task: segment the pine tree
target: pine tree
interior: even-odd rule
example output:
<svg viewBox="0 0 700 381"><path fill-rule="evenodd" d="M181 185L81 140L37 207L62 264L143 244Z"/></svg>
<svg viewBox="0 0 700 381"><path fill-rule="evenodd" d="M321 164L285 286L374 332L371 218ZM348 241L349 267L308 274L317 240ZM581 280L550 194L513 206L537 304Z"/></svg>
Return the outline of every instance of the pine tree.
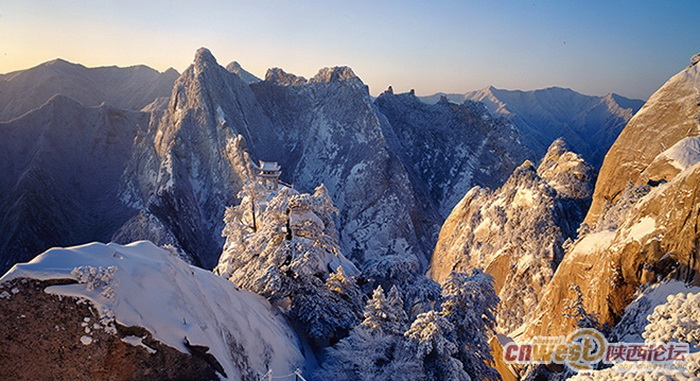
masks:
<svg viewBox="0 0 700 381"><path fill-rule="evenodd" d="M365 318L361 325L368 329L394 335L402 335L405 329L408 319L403 308L403 302L398 290L394 285L390 291L389 299L386 297L381 286L374 290L373 299L368 301L364 314Z"/></svg>
<svg viewBox="0 0 700 381"><path fill-rule="evenodd" d="M326 287L331 291L349 303L357 314L359 319L361 318L365 303L360 289L357 283L356 277L352 276L348 276L342 266L338 266L335 272L330 274L326 282Z"/></svg>
<svg viewBox="0 0 700 381"><path fill-rule="evenodd" d="M571 283L569 288L574 294L573 298L565 300L564 316L574 319L578 328L589 328L600 329L600 325L596 314L587 312L583 303L583 298L581 290L578 284Z"/></svg>
<svg viewBox="0 0 700 381"><path fill-rule="evenodd" d="M332 348L327 349L322 366L317 375L318 379L351 380L413 380L422 379L422 369L412 353L404 349L403 340L403 334L406 328L407 319L398 287L392 287L387 297L380 285L374 292L373 298L368 301L364 314L365 318L360 325L356 326L348 337L342 340Z"/></svg>
<svg viewBox="0 0 700 381"><path fill-rule="evenodd" d="M421 379L434 381L449 380L471 380L470 376L465 372L461 362L453 356L458 352L457 346L450 338L456 327L434 310L417 316L410 328L405 334L407 341L406 346L408 351L415 354L416 358L423 364L423 371L424 375Z"/></svg>
<svg viewBox="0 0 700 381"><path fill-rule="evenodd" d="M456 358L462 362L465 370L473 379L486 380L500 379L498 372L488 365L493 359L488 341L496 323L495 312L499 301L493 285L493 277L489 274L475 268L470 274L452 272L444 283L441 299L441 315L454 325L453 337L457 347Z"/></svg>

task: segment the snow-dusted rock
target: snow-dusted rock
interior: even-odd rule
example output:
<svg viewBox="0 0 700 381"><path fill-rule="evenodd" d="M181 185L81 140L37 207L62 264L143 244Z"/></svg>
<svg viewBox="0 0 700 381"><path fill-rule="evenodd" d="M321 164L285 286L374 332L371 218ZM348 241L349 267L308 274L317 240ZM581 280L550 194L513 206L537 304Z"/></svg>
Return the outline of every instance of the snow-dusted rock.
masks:
<svg viewBox="0 0 700 381"><path fill-rule="evenodd" d="M21 320L11 323L14 329L27 330L29 337L43 333L42 343L55 346L53 351L37 346L18 348L18 342L4 335L0 340L6 353L22 353L34 362L48 362L41 377L62 378L64 369L71 369L77 379L103 378L121 374L130 379L155 379L166 378L209 379L217 376L233 380L255 380L270 369L275 374L288 374L305 364L300 342L279 312L260 296L239 289L229 282L205 270L186 264L173 253L144 241L126 245L93 243L76 247L51 249L28 263L17 265L0 279L0 289L11 287L18 290L14 296L0 299L3 310L32 316L32 321L22 321L24 315L2 317ZM30 299L18 297L29 287L44 289L41 307L33 306ZM1 355L2 369L22 372L4 361L18 361ZM32 311L53 308L61 313L43 316ZM88 349L85 358L65 357L72 353L79 354L82 348ZM48 364L59 361L61 368L52 367ZM24 372L17 377L33 377ZM63 347L72 349L62 355ZM63 343L57 337L68 341Z"/></svg>
<svg viewBox="0 0 700 381"><path fill-rule="evenodd" d="M157 241L162 237L171 235L177 238L179 248L196 259L196 263L209 268L214 267L224 245L220 233L223 226L224 207L237 203L236 195L244 183L253 176L250 156L276 161L282 153L281 143L250 89L239 77L219 65L207 49L203 48L197 51L194 62L176 81L167 110L153 113L148 132L137 137L130 161L124 175L125 182L121 190L121 198L132 207L147 210L150 218L131 221L122 228L115 239L124 236L130 239L147 239ZM141 227L138 223L152 223L151 227Z"/></svg>
<svg viewBox="0 0 700 381"><path fill-rule="evenodd" d="M700 107L698 103L698 92L700 88L700 66L695 65L687 68L671 78L656 92L651 96L646 104L630 121L610 149L601 168L591 207L585 222L593 226L601 214L605 213L606 205L616 203L630 183L634 185L645 184L650 180L656 180L661 177L668 181L668 174L663 171L657 157L685 138L700 135L700 123L697 117ZM649 168L653 163L655 168Z"/></svg>
<svg viewBox="0 0 700 381"><path fill-rule="evenodd" d="M395 254L417 258L426 267L436 225L438 221L436 211L422 205L413 191L406 168L388 145L385 133L388 123L375 108L367 88L348 67L324 68L309 81L277 69L271 69L266 76L266 80L251 86L263 108L283 137L285 154L280 163L295 188L308 193L321 182L325 185L339 213L337 222L342 252L358 264L384 255Z"/></svg>
<svg viewBox="0 0 700 381"><path fill-rule="evenodd" d="M593 170L577 155L566 150L563 141L558 140L553 143L538 170L528 160L517 168L502 187L494 191L477 187L471 189L454 209L443 226L431 263L430 276L440 283L453 271L466 272L473 268L478 268L490 273L494 278L496 290L501 300L497 316L499 331L510 332L529 319L531 312L540 300L540 294L553 275L563 256L564 251L563 244L569 238L575 237L578 224L583 218L594 180Z"/></svg>
<svg viewBox="0 0 700 381"><path fill-rule="evenodd" d="M427 105L410 93L396 94L384 92L374 102L389 122L384 133L390 146L407 168L412 185L421 198L430 200L444 219L463 195L474 185L495 188L500 186L520 163L531 155L521 142L521 136L513 126L502 119L492 118L483 105L474 101L459 105L444 100L433 105Z"/></svg>

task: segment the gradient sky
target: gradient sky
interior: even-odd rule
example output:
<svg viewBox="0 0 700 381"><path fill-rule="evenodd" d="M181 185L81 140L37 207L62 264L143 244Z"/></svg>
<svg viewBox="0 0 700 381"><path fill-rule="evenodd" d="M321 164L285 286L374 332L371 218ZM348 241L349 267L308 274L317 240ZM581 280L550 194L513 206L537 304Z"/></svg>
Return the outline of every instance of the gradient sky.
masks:
<svg viewBox="0 0 700 381"><path fill-rule="evenodd" d="M613 92L626 96L646 99L671 76L687 66L691 55L700 52L700 0L623 1L597 0L508 1L502 0L456 1L328 1L258 1L67 0L1 0L0 5L0 73L28 68L57 57L90 66L145 64L162 71L172 66L180 72L190 64L197 48L207 46L222 66L236 59L244 68L263 78L268 67L281 67L289 72L308 77L313 76L321 66L349 65L370 87L371 94L377 94L391 84L397 92L414 88L420 96L440 91L460 93L492 85L501 88L526 90L554 86L569 87L583 93L597 95Z"/></svg>

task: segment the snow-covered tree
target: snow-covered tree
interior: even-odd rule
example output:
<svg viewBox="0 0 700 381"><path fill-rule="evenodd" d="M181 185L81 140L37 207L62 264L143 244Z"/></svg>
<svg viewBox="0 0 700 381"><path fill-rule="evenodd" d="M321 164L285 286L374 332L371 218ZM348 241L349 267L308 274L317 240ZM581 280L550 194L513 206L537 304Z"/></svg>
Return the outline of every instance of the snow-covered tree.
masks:
<svg viewBox="0 0 700 381"><path fill-rule="evenodd" d="M335 272L330 274L326 282L326 287L333 292L352 305L354 311L360 312L364 309L365 301L362 293L357 283L357 278L354 276L348 276L342 266L338 266Z"/></svg>
<svg viewBox="0 0 700 381"><path fill-rule="evenodd" d="M317 277L309 277L298 280L300 283L296 285L296 292L292 295L291 308L289 314L292 319L310 340L318 347L324 347L334 343L349 333L360 321L358 311L354 310L350 301L344 299L337 293L329 289Z"/></svg>
<svg viewBox="0 0 700 381"><path fill-rule="evenodd" d="M388 334L397 335L401 335L404 333L408 319L403 307L403 301L396 286L393 286L387 299L381 286L379 286L374 292L372 299L368 301L364 314L364 320L361 324L361 326L374 331L380 331Z"/></svg>
<svg viewBox="0 0 700 381"><path fill-rule="evenodd" d="M320 185L313 194L301 194L290 188L283 187L273 192L254 185L247 185L241 194L242 204L226 209L223 234L226 239L224 251L214 272L247 290L260 294L287 311L314 343L325 345L336 341L347 334L361 320L362 304L361 293L354 277L358 272L354 265L342 255L338 242L338 235L333 222L333 214L337 212L325 188ZM253 224L252 214L256 216Z"/></svg>
<svg viewBox="0 0 700 381"><path fill-rule="evenodd" d="M670 366L662 364L645 363L641 364L624 363L605 370L587 372L576 376L570 379L580 381L587 380L638 380L642 381L651 380L697 380L700 370L700 293L681 293L674 295L668 295L666 303L657 306L647 318L649 322L642 335L648 344L678 342L690 344L691 353L686 356L684 361Z"/></svg>
<svg viewBox="0 0 700 381"><path fill-rule="evenodd" d="M405 334L407 341L406 345L409 352L414 353L416 357L423 365L423 380L433 380L437 381L446 380L471 380L470 376L465 371L461 362L453 356L458 353L457 345L450 339L456 327L445 318L435 311L431 311L417 316L410 328Z"/></svg>
<svg viewBox="0 0 700 381"><path fill-rule="evenodd" d="M667 296L667 302L656 307L652 313L646 319L650 322L645 328L643 335L646 341L651 343L666 342L685 342L700 348L700 293L681 293L674 295Z"/></svg>
<svg viewBox="0 0 700 381"><path fill-rule="evenodd" d="M583 298L582 293L578 284L572 283L569 289L573 293L573 297L565 300L564 312L564 316L575 320L578 328L589 328L600 329L600 325L596 314L587 312L583 303Z"/></svg>
<svg viewBox="0 0 700 381"><path fill-rule="evenodd" d="M383 380L404 381L423 380L423 370L421 364L416 360L415 356L401 346L401 338L378 330L372 330L362 326L357 326L350 335L332 347L327 349L321 367L315 375L315 379L322 380L347 381L379 381Z"/></svg>
<svg viewBox="0 0 700 381"><path fill-rule="evenodd" d="M475 268L471 274L452 272L443 284L440 313L454 326L452 334L457 345L457 352L455 356L463 365L466 372L474 379L500 379L498 372L488 365L493 359L488 341L496 322L495 314L499 301L494 288L492 275Z"/></svg>
<svg viewBox="0 0 700 381"><path fill-rule="evenodd" d="M440 295L440 285L419 272L418 258L395 254L367 260L363 269L363 276L370 281L368 285L374 287L381 286L389 290L394 285L398 286L401 291L404 302L404 309L411 319L421 313L432 310L435 303Z"/></svg>
<svg viewBox="0 0 700 381"><path fill-rule="evenodd" d="M387 297L380 285L374 292L373 298L369 300L366 306L362 323L353 329L350 335L331 348L327 349L322 366L317 375L317 379L354 380L414 380L422 378L422 369L412 353L403 346L403 334L407 325L407 317L403 308L403 303L398 288L393 286Z"/></svg>

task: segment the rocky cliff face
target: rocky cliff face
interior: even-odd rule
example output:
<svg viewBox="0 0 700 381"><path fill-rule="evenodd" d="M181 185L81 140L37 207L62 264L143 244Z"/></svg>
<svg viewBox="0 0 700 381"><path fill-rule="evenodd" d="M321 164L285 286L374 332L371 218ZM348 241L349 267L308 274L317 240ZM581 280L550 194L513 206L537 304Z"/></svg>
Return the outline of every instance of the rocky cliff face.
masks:
<svg viewBox="0 0 700 381"><path fill-rule="evenodd" d="M374 102L389 122L390 130L385 130L388 143L401 159L415 185L423 198L430 201L445 219L464 193L475 185L494 188L501 186L515 168L531 155L523 146L519 132L503 119L493 118L481 103L469 102L460 105L450 102L445 98L433 105L424 104L413 93L395 94L386 90Z"/></svg>
<svg viewBox="0 0 700 381"><path fill-rule="evenodd" d="M55 95L62 94L77 100L86 106L96 106L104 102L113 107L131 110L140 110L157 98L168 96L174 82L179 74L173 68L162 73L145 66L135 66L126 68L110 67L89 68L57 59L30 69L0 75L0 121L8 121L42 105Z"/></svg>
<svg viewBox="0 0 700 381"><path fill-rule="evenodd" d="M124 165L128 160L135 135L147 128L149 115L145 113L125 111L106 106L86 107L66 96L56 96L40 108L10 122L0 124L0 227L0 271L4 271L16 262L28 260L38 253L52 246L77 244L97 239L108 241L114 231L134 214L135 210L121 203L117 194Z"/></svg>
<svg viewBox="0 0 700 381"><path fill-rule="evenodd" d="M654 163L657 156L685 138L700 135L700 128L698 124L698 117L700 110L700 102L698 94L700 87L700 66L694 64L673 77L658 90L628 124L610 149L600 170L599 181L594 194L592 205L585 222L593 226L608 207L618 201L627 187L646 183L650 180L657 180L661 177L653 175L654 171L660 171L658 160ZM653 164L651 169L647 170Z"/></svg>
<svg viewBox="0 0 700 381"><path fill-rule="evenodd" d="M290 181L301 191L308 192L320 183L325 184L334 203L339 210L338 225L342 251L360 265L369 259L391 254L398 254L413 257L425 266L432 243L432 235L439 220L435 211L420 204L412 188L407 170L388 144L384 131L390 128L387 121L376 109L366 87L349 67L325 68L309 80L275 69L268 71L265 81L252 86L263 108L283 136L287 155L280 160Z"/></svg>
<svg viewBox="0 0 700 381"><path fill-rule="evenodd" d="M527 331L529 336L567 333L577 324L573 319L563 316L560 300L571 298L570 285L575 283L581 288L585 309L597 315L601 323L613 324L622 314L624 309L631 301L639 286L671 278L698 285L698 256L700 233L698 226L700 168L696 138L698 132L697 67L690 67L674 77L652 96L646 106L630 122L613 146L605 161L595 190L593 204L586 218L589 233L578 239L567 252L554 277L544 291Z"/></svg>
<svg viewBox="0 0 700 381"><path fill-rule="evenodd" d="M244 182L253 176L250 157L274 160L281 158L280 141L249 87L239 77L220 66L208 50L199 49L194 62L176 81L169 104L165 110L153 113L149 130L137 138L125 175L126 183L121 192L122 201L143 211L118 231L114 239L124 243L137 239L147 239L159 242L165 237L176 237L177 246L203 266L211 268L216 264L223 242L221 235L224 208L237 202L236 195Z"/></svg>
<svg viewBox="0 0 700 381"><path fill-rule="evenodd" d="M493 191L477 187L470 190L449 216L442 228L431 263L430 276L438 282L443 281L451 271L466 272L473 268L480 268L492 274L501 302L498 313L498 329L504 332L510 332L528 320L530 311L537 305L543 288L548 284L564 254L563 244L567 239L575 237L577 228L591 195L594 178L594 170L577 155L567 150L563 141L557 140L552 144L538 169L528 161L517 168L502 187Z"/></svg>

